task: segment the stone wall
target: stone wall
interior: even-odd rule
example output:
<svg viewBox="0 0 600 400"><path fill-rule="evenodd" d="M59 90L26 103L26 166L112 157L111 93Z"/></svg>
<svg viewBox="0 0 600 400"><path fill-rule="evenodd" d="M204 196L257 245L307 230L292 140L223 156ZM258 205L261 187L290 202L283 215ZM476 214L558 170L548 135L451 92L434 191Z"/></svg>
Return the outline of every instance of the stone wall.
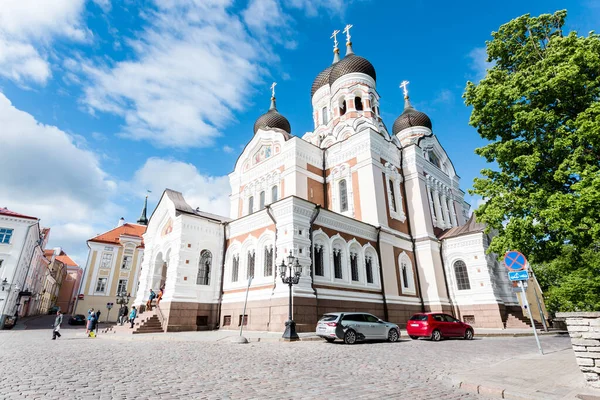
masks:
<svg viewBox="0 0 600 400"><path fill-rule="evenodd" d="M557 313L556 318L565 318L567 326L571 339L573 349L579 366L584 375L586 380L591 387L600 388L600 312L572 312L570 313Z"/></svg>

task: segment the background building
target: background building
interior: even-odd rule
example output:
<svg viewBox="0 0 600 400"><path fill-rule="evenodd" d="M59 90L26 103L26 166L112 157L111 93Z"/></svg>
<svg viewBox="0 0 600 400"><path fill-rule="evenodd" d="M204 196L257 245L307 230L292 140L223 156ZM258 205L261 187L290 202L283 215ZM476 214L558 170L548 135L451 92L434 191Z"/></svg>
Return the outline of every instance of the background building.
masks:
<svg viewBox="0 0 600 400"><path fill-rule="evenodd" d="M122 217L117 227L109 231L88 240L89 254L79 294L74 313L86 314L88 309L93 308L102 312L101 320L117 321L117 311L113 310L109 315L106 303L116 303L116 297L118 293L125 292L134 297L137 293L140 268L144 254L144 245L142 236L146 229L146 206L137 224L125 223Z"/></svg>
<svg viewBox="0 0 600 400"><path fill-rule="evenodd" d="M59 253L54 257L65 265L65 273L58 289L57 299L54 305L58 306L64 314L71 314L74 308L74 307L83 273L83 271L62 249L57 248L54 253Z"/></svg>
<svg viewBox="0 0 600 400"><path fill-rule="evenodd" d="M16 316L20 311L22 297L30 298L31 294L25 287L28 274L35 255L41 251L40 229L39 220L35 217L20 214L0 207L0 328L4 327L7 316Z"/></svg>

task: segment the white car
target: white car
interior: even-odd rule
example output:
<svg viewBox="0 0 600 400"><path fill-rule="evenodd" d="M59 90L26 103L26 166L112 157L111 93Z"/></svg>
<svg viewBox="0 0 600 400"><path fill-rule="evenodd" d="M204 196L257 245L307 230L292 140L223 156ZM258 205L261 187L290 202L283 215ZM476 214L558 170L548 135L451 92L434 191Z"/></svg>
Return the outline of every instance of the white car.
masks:
<svg viewBox="0 0 600 400"><path fill-rule="evenodd" d="M330 313L323 315L317 324L316 331L316 335L323 338L329 342L333 342L336 339L341 339L348 344L353 344L357 341L368 340L387 340L391 342L397 341L400 337L400 330L398 325L384 321L369 313L355 312L340 312L336 313Z"/></svg>

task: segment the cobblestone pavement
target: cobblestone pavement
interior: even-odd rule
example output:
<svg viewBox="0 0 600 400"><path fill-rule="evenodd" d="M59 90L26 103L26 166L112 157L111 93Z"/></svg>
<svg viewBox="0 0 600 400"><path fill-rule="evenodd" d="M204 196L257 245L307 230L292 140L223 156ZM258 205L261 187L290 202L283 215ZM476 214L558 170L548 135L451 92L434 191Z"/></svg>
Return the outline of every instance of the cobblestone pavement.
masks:
<svg viewBox="0 0 600 400"><path fill-rule="evenodd" d="M451 377L454 372L479 369L525 352L537 352L533 338L484 338L472 341L448 340L437 343L422 340L414 341L403 339L396 343L370 343L349 345L312 341L291 343L277 342L258 342L239 346L225 341L217 342L142 340L128 341L84 338L83 329L62 329L63 338L52 341L50 327L44 329L17 331L0 331L0 399L7 399L76 399L123 399L127 398L146 399L318 399L323 398L396 399L485 399L451 387ZM542 338L546 352L569 347L569 338L553 337Z"/></svg>

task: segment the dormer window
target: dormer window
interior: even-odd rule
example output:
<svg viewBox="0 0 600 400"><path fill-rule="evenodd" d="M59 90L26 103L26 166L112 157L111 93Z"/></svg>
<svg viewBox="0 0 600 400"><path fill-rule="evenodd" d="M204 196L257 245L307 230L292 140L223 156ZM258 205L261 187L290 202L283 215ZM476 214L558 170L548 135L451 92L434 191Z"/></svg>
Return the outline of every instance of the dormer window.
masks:
<svg viewBox="0 0 600 400"><path fill-rule="evenodd" d="M328 116L327 107L323 107L322 110L322 123L325 125L327 125L329 121L328 120Z"/></svg>
<svg viewBox="0 0 600 400"><path fill-rule="evenodd" d="M346 111L346 102L345 100L343 101L342 102L340 106L340 116L343 115L345 115Z"/></svg>
<svg viewBox="0 0 600 400"><path fill-rule="evenodd" d="M361 111L363 110L363 106L362 99L360 97L356 96L354 100L355 104L355 108L357 111Z"/></svg>

